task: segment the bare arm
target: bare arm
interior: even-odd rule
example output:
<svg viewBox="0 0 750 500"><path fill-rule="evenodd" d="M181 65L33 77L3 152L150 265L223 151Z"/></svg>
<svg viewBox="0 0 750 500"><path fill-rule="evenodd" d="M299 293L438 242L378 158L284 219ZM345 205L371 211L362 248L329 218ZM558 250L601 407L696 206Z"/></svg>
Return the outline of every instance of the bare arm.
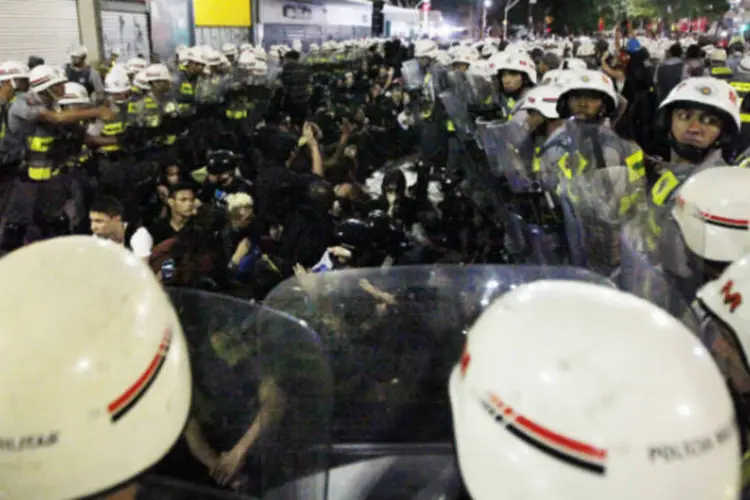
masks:
<svg viewBox="0 0 750 500"><path fill-rule="evenodd" d="M59 111L53 111L45 108L39 109L39 118L46 122L58 124L76 123L87 120L97 119L102 117L104 110L99 108L96 108L77 110L72 109Z"/></svg>

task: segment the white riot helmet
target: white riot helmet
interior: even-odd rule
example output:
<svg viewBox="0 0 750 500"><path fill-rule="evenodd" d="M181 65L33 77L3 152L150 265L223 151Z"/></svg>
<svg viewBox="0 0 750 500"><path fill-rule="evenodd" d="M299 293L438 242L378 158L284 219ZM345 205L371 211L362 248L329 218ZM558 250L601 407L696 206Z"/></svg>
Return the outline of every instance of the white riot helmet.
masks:
<svg viewBox="0 0 750 500"><path fill-rule="evenodd" d="M450 377L449 390L458 460L464 482L473 500L565 498L580 500L640 500L737 498L740 478L739 445L732 400L713 360L692 332L667 312L631 294L589 283L562 281L539 281L509 290L486 309L468 332L464 353Z"/></svg>
<svg viewBox="0 0 750 500"><path fill-rule="evenodd" d="M61 106L74 105L88 105L92 104L90 97L86 88L82 85L76 82L67 82L65 85L65 91L64 96L57 101Z"/></svg>
<svg viewBox="0 0 750 500"><path fill-rule="evenodd" d="M67 82L67 78L61 70L48 65L38 65L29 72L30 91L37 93L41 93L56 85Z"/></svg>
<svg viewBox="0 0 750 500"><path fill-rule="evenodd" d="M671 113L672 109L681 107L692 108L700 107L709 108L725 118L726 127L722 130L722 139L731 140L739 131L741 125L740 112L740 100L736 92L727 82L710 77L694 77L683 81L672 90L660 105L658 113L660 121L666 121L667 115Z"/></svg>
<svg viewBox="0 0 750 500"><path fill-rule="evenodd" d="M520 103L518 104L517 109L522 110L532 110L537 112L547 119L559 119L559 115L557 111L557 105L560 94L564 91L563 85L556 85L544 85L533 88L528 91Z"/></svg>
<svg viewBox="0 0 750 500"><path fill-rule="evenodd" d="M749 74L750 72L750 55L747 55L743 56L737 69L738 71L742 73Z"/></svg>
<svg viewBox="0 0 750 500"><path fill-rule="evenodd" d="M457 50L453 51L452 56L452 63L457 64L465 64L470 65L472 62L477 60L478 58L476 51L469 47L464 47L458 46Z"/></svg>
<svg viewBox="0 0 750 500"><path fill-rule="evenodd" d="M552 69L547 71L544 75L541 82L542 85L556 84L565 85L576 76L576 72L573 70L556 69Z"/></svg>
<svg viewBox="0 0 750 500"><path fill-rule="evenodd" d="M127 92L131 89L131 84L127 73L123 70L119 71L110 71L105 78L104 84L105 92L112 94L119 94Z"/></svg>
<svg viewBox="0 0 750 500"><path fill-rule="evenodd" d="M737 392L736 404L742 405L738 414L748 416L748 397L750 390L750 312L744 298L750 296L750 255L746 255L728 266L716 280L708 282L696 294L698 304L708 313L702 322L700 335L702 340L712 353L729 384ZM744 421L741 425L747 427L750 422Z"/></svg>
<svg viewBox="0 0 750 500"><path fill-rule="evenodd" d="M0 63L0 83L5 81L19 79L29 79L29 69L27 65L18 61L9 60L2 63Z"/></svg>
<svg viewBox="0 0 750 500"><path fill-rule="evenodd" d="M239 56L237 60L237 64L238 68L246 69L250 69L256 64L257 60L254 54L254 52L250 51L244 51L239 54Z"/></svg>
<svg viewBox="0 0 750 500"><path fill-rule="evenodd" d="M176 312L150 269L121 245L86 236L54 238L13 252L0 261L0 276L4 283L14 283L14 292L0 296L4 312L0 324L5 359L0 376L3 396L15 404L4 406L4 418L0 426L4 450L0 457L0 482L4 496L20 499L84 498L127 483L161 459L182 433L190 409L191 379L187 347ZM45 304L45 314L29 314L29 306L41 299ZM88 277L85 287L79 283L83 272ZM17 334L22 325L24 336Z"/></svg>
<svg viewBox="0 0 750 500"><path fill-rule="evenodd" d="M709 54L709 62L716 64L725 64L727 61L727 54L725 49L721 48L716 48Z"/></svg>
<svg viewBox="0 0 750 500"><path fill-rule="evenodd" d="M588 69L587 63L581 59L577 58L568 58L563 61L561 65L561 69L572 70L584 70Z"/></svg>
<svg viewBox="0 0 750 500"><path fill-rule="evenodd" d="M252 51L253 49L253 45L249 43L243 43L239 46L239 50L240 52L245 51Z"/></svg>
<svg viewBox="0 0 750 500"><path fill-rule="evenodd" d="M452 59L448 53L442 50L439 50L435 52L434 60L439 64L443 66L448 66L452 63Z"/></svg>
<svg viewBox="0 0 750 500"><path fill-rule="evenodd" d="M147 79L147 70L142 70L136 74L133 81L133 85L138 89L142 91L149 91L151 88L148 80Z"/></svg>
<svg viewBox="0 0 750 500"><path fill-rule="evenodd" d="M498 53L499 52L498 47L494 44L489 42L483 44L481 51L481 56L484 58L489 58Z"/></svg>
<svg viewBox="0 0 750 500"><path fill-rule="evenodd" d="M263 77L268 75L268 67L265 61L256 61L252 68L251 67L251 72L254 76L259 77Z"/></svg>
<svg viewBox="0 0 750 500"><path fill-rule="evenodd" d="M421 39L414 42L414 55L416 59L422 58L426 58L433 59L436 55L438 51L438 47L434 41L425 39Z"/></svg>
<svg viewBox="0 0 750 500"><path fill-rule="evenodd" d="M202 65L206 65L205 56L205 52L202 47L193 47L188 49L182 54L180 54L185 62L191 63L190 62Z"/></svg>
<svg viewBox="0 0 750 500"><path fill-rule="evenodd" d="M70 58L82 58L87 57L88 53L88 51L86 47L81 45L71 48L68 54Z"/></svg>
<svg viewBox="0 0 750 500"><path fill-rule="evenodd" d="M599 71L595 70L578 70L570 74L571 78L566 83L566 89L561 95L558 104L558 112L561 118L568 118L571 114L568 100L575 92L594 92L602 96L603 104L602 110L605 117L612 116L616 113L618 100L613 83L610 77Z"/></svg>
<svg viewBox="0 0 750 500"><path fill-rule="evenodd" d="M534 86L537 82L537 74L534 61L525 53L508 53L504 52L497 54L491 58L491 62L495 65L495 72L510 71L520 73L526 76L529 82Z"/></svg>
<svg viewBox="0 0 750 500"><path fill-rule="evenodd" d="M126 70L129 75L133 75L147 68L149 64L145 59L137 57L129 59L126 63Z"/></svg>
<svg viewBox="0 0 750 500"><path fill-rule="evenodd" d="M209 67L214 68L223 65L222 53L216 50L211 48L212 49L203 49L203 60L205 64Z"/></svg>
<svg viewBox="0 0 750 500"><path fill-rule="evenodd" d="M238 53L238 49L236 45L232 43L226 43L222 45L222 52L225 56L234 58L237 57Z"/></svg>
<svg viewBox="0 0 750 500"><path fill-rule="evenodd" d="M172 78L169 69L166 65L160 63L158 64L153 64L148 67L145 74L145 81L149 83L149 84L156 81L170 81L171 83Z"/></svg>
<svg viewBox="0 0 750 500"><path fill-rule="evenodd" d="M692 253L705 260L722 263L728 263L738 259L750 251L750 202L747 195L750 189L750 170L736 167L722 166L702 170L691 176L677 191L677 201L672 211L672 216L679 228L686 246Z"/></svg>

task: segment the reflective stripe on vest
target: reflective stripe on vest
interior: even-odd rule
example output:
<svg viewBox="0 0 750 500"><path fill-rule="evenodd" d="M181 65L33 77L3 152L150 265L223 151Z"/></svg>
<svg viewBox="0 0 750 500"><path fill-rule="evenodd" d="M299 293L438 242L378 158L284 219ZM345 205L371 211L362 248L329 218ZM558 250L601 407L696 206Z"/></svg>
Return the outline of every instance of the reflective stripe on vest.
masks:
<svg viewBox="0 0 750 500"><path fill-rule="evenodd" d="M247 110L237 110L227 109L226 112L226 117L230 119L237 120L247 118L248 114Z"/></svg>
<svg viewBox="0 0 750 500"><path fill-rule="evenodd" d="M116 138L117 136L122 135L126 128L126 123L119 121L115 122L111 122L105 123L101 133L102 137L112 137ZM111 145L106 145L99 148L99 151L106 152L120 151L120 144L109 144Z"/></svg>
<svg viewBox="0 0 750 500"><path fill-rule="evenodd" d="M726 67L714 67L716 68L711 68L711 75L714 76L721 75L721 76L734 74L730 68Z"/></svg>

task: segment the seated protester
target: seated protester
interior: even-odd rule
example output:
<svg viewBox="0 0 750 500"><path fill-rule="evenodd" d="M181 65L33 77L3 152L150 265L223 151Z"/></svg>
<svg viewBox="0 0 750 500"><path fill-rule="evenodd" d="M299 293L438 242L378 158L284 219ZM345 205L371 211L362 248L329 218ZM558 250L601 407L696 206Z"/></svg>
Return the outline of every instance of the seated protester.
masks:
<svg viewBox="0 0 750 500"><path fill-rule="evenodd" d="M150 266L162 283L171 286L183 286L213 289L225 282L224 266L222 265L220 244L217 237L216 224L217 218L215 209L209 205L201 205L194 216L189 219L184 227L173 236L155 245L150 260Z"/></svg>
<svg viewBox="0 0 750 500"><path fill-rule="evenodd" d="M226 149L209 152L207 170L208 174L199 191L199 199L205 203L210 203L219 208L226 209L226 199L229 194L238 193L250 193L253 185L248 181L239 176L239 170L243 160L242 156Z"/></svg>
<svg viewBox="0 0 750 500"><path fill-rule="evenodd" d="M111 196L101 196L92 203L89 213L92 235L122 244L133 252L138 257L146 260L150 257L153 244L153 240L146 228L133 224L129 224L123 220L124 206L119 200Z"/></svg>
<svg viewBox="0 0 750 500"><path fill-rule="evenodd" d="M329 246L333 236L333 221L330 214L334 201L334 195L332 187L328 182L321 180L311 183L308 188L306 199L297 209L284 226L277 252L275 256L279 269L286 278L294 274L294 266L299 263L306 269L310 268L316 264Z"/></svg>
<svg viewBox="0 0 750 500"><path fill-rule="evenodd" d="M316 135L316 127L310 123L305 123L302 138L293 140L288 137L278 137L279 142L275 149L276 153L275 160L260 172L256 181L256 192L257 212L262 219L273 216L283 220L291 215L300 198L304 196L310 183L322 178L324 174L323 160L320 152Z"/></svg>
<svg viewBox="0 0 750 500"><path fill-rule="evenodd" d="M417 220L418 211L417 203L414 199L407 197L406 191L407 187L405 174L399 169L388 171L384 176L382 182L381 195L377 200L373 200L368 206L367 213L371 212L375 210L381 210L387 214L390 218L401 221L405 227L410 228Z"/></svg>
<svg viewBox="0 0 750 500"><path fill-rule="evenodd" d="M169 213L168 203L169 195L169 187L181 183L188 183L192 182L180 162L174 159L167 159L161 166L159 175L156 180L155 188L152 194L148 199L147 203L147 221L154 221L166 217Z"/></svg>
<svg viewBox="0 0 750 500"><path fill-rule="evenodd" d="M159 219L147 229L153 238L154 246L177 235L185 226L194 213L196 201L195 188L192 183L180 183L169 186L167 202L168 206L168 215Z"/></svg>
<svg viewBox="0 0 750 500"><path fill-rule="evenodd" d="M258 232L254 224L254 205L252 197L246 193L234 193L227 196L227 217L226 224L221 233L221 238L224 254L229 257L228 267L230 271L230 276L242 282L248 282L255 262L262 254Z"/></svg>

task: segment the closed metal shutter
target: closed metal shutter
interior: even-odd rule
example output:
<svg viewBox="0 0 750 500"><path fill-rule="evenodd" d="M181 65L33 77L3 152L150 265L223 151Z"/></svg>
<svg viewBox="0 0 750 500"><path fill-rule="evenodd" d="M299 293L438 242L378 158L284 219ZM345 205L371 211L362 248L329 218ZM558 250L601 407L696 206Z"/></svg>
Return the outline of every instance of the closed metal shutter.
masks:
<svg viewBox="0 0 750 500"><path fill-rule="evenodd" d="M68 53L70 49L80 43L80 39L76 0L0 0L0 60L16 59L25 62L31 54L44 58L47 64L61 66L69 61Z"/></svg>
<svg viewBox="0 0 750 500"><path fill-rule="evenodd" d="M240 27L195 27L195 41L196 45L209 45L219 50L224 43L232 43L238 45L250 42L251 38L250 35L251 33L250 28Z"/></svg>
<svg viewBox="0 0 750 500"><path fill-rule="evenodd" d="M109 57L113 49L119 49L120 60L124 62L131 58L141 55L148 60L150 56L150 50L148 32L148 19L146 14L120 11L102 10L101 14L102 32L102 39L105 57Z"/></svg>

